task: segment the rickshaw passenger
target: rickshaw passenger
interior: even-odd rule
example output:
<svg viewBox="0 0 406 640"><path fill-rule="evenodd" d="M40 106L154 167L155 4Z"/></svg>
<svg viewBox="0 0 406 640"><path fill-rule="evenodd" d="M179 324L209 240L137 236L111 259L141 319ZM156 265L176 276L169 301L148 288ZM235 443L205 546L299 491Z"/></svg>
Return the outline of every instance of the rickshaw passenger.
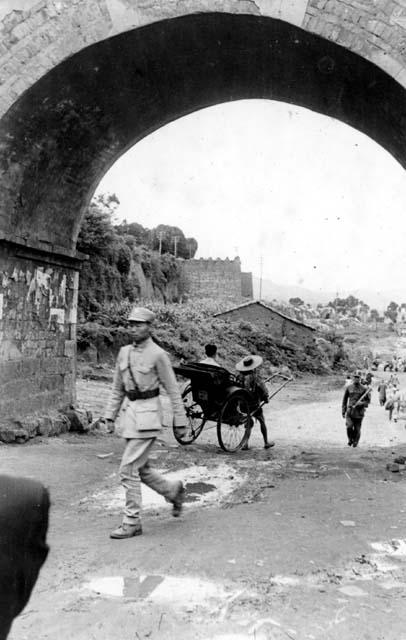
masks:
<svg viewBox="0 0 406 640"><path fill-rule="evenodd" d="M200 360L200 363L207 364L209 364L213 366L220 366L216 359L217 351L217 346L213 344L206 344L205 346L205 350L206 358Z"/></svg>
<svg viewBox="0 0 406 640"><path fill-rule="evenodd" d="M269 399L268 389L256 369L262 364L263 360L261 356L251 355L237 363L236 368L240 373L238 380L239 384L252 394L255 399L255 404L253 408L258 407L252 414L250 427L246 444L242 447L245 451L249 448L248 443L253 424L252 418L257 419L259 423L264 442L264 448L267 449L276 445L273 441L269 442L265 420L263 413L262 407L258 406L261 402L267 403Z"/></svg>

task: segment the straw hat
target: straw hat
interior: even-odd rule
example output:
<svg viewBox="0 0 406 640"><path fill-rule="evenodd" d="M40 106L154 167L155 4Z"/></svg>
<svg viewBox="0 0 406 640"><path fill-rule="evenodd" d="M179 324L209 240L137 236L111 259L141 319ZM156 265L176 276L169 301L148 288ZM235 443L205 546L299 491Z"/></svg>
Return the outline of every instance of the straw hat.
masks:
<svg viewBox="0 0 406 640"><path fill-rule="evenodd" d="M260 366L263 362L263 357L256 355L249 355L241 360L236 364L236 368L238 371L245 372L251 371L255 369Z"/></svg>

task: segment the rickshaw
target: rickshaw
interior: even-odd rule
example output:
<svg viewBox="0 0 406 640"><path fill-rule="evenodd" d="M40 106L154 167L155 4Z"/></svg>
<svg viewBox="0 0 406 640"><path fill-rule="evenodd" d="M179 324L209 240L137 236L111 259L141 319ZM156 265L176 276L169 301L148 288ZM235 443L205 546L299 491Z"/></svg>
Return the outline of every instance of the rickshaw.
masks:
<svg viewBox="0 0 406 640"><path fill-rule="evenodd" d="M183 435L179 435L174 428L174 436L181 445L188 445L195 441L201 433L208 422L214 422L216 427L219 445L224 451L235 452L243 446L248 438L254 414L263 403L258 401L251 392L242 387L236 376L223 367L201 363L191 362L174 367L175 373L190 380L182 392L182 397L188 421L187 430ZM285 381L270 395L270 399L293 379L288 376L277 372L268 378L265 382L280 377Z"/></svg>

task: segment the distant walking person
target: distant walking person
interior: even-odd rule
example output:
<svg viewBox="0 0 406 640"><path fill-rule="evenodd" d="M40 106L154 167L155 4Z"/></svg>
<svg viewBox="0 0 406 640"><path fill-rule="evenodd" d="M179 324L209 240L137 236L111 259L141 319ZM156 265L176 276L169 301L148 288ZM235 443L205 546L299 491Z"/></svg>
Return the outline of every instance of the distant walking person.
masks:
<svg viewBox="0 0 406 640"><path fill-rule="evenodd" d="M348 440L348 446L357 447L360 439L362 421L364 417L365 411L370 402L370 389L361 384L361 371L356 371L353 375L353 383L345 389L342 405L342 414L346 421L346 425Z"/></svg>
<svg viewBox="0 0 406 640"><path fill-rule="evenodd" d="M386 401L387 397L387 387L386 382L383 380L379 383L378 388L378 392L379 402L380 406L385 406Z"/></svg>
<svg viewBox="0 0 406 640"><path fill-rule="evenodd" d="M162 385L167 392L172 405L174 417L174 425L181 433L185 429L187 421L177 382L167 353L151 339L151 324L155 317L152 311L139 307L133 307L128 319L132 335L132 344L123 347L119 350L110 398L104 418L110 423L117 418L117 433L127 441L120 468L120 478L126 493L124 514L121 526L111 532L110 537L116 539L128 538L142 533L140 514L141 504L141 493L140 480L173 504L173 513L175 517L180 515L184 497L184 488L181 481L169 481L152 468L149 459L157 437L161 434L162 422L162 412L159 397L159 386Z"/></svg>
<svg viewBox="0 0 406 640"><path fill-rule="evenodd" d="M386 400L385 408L388 412L389 421L392 421L393 416L396 423L399 414L400 394L399 389L396 387L388 386L387 401Z"/></svg>
<svg viewBox="0 0 406 640"><path fill-rule="evenodd" d="M207 364L215 366L220 366L216 359L217 351L217 346L213 344L206 344L205 346L205 350L206 358L201 360L200 363L205 364Z"/></svg>
<svg viewBox="0 0 406 640"><path fill-rule="evenodd" d="M250 355L236 364L236 369L241 373L238 377L240 384L254 396L255 400L255 408L262 402L266 403L270 400L267 388L257 372L257 368L262 364L263 360L261 356L254 355ZM268 439L267 429L263 412L262 407L255 409L252 414L251 423L247 439L242 449L248 449L248 442L253 425L253 418L257 419L260 425L261 432L264 442L264 448L267 449L276 445L273 441L269 442Z"/></svg>

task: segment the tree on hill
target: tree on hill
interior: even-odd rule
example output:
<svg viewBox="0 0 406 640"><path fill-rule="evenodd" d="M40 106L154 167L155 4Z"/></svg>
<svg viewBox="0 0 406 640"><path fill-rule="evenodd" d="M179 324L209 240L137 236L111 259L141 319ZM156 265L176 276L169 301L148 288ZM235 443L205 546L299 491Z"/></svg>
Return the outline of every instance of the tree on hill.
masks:
<svg viewBox="0 0 406 640"><path fill-rule="evenodd" d="M289 299L289 304L290 304L295 307L300 307L304 306L305 303L304 302L300 297L293 297Z"/></svg>
<svg viewBox="0 0 406 640"><path fill-rule="evenodd" d="M151 244L152 234L151 230L147 229L137 222L129 223L124 219L120 224L115 227L117 234L123 236L132 236L135 240L136 244L145 246L150 248Z"/></svg>
<svg viewBox="0 0 406 640"><path fill-rule="evenodd" d="M397 319L397 313L399 306L396 302L392 301L391 301L387 307L387 308L384 315L389 318L395 323Z"/></svg>
<svg viewBox="0 0 406 640"><path fill-rule="evenodd" d="M86 213L82 221L77 243L77 249L87 254L103 253L110 248L115 239L115 233L112 223L112 219L115 209L115 204L120 202L115 194L101 194L92 200Z"/></svg>
<svg viewBox="0 0 406 640"><path fill-rule="evenodd" d="M162 224L152 229L152 248L153 250L171 254L181 258L188 259L193 258L198 248L198 242L193 238L185 238L183 231L177 227Z"/></svg>
<svg viewBox="0 0 406 640"><path fill-rule="evenodd" d="M358 314L363 312L367 313L369 309L369 306L361 300L350 294L347 298L341 298L337 297L331 302L329 302L327 306L334 308L336 312L344 316L357 317Z"/></svg>

